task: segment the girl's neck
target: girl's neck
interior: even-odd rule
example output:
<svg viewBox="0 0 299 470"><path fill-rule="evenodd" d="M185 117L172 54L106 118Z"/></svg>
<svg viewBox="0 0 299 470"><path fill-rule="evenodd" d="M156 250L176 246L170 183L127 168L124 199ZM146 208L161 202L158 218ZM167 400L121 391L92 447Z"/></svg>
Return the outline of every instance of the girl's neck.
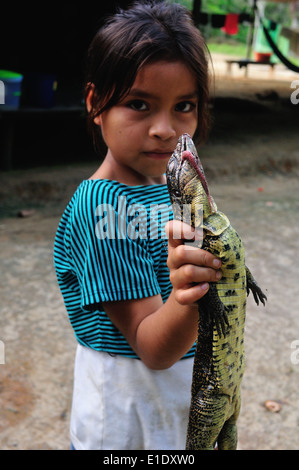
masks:
<svg viewBox="0 0 299 470"><path fill-rule="evenodd" d="M89 179L93 180L98 179L106 179L110 180L117 181L128 186L149 185L166 184L166 179L165 175L153 176L143 175L133 171L131 168L121 167L123 168L115 168L115 166L110 163L109 159L105 159L101 165Z"/></svg>

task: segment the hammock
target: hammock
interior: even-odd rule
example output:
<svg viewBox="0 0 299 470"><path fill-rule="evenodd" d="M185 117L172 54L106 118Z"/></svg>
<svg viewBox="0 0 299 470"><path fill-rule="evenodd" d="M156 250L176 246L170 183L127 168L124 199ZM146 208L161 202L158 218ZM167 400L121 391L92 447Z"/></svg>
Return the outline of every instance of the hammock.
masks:
<svg viewBox="0 0 299 470"><path fill-rule="evenodd" d="M284 65L289 69L297 73L299 73L299 67L294 64L287 59L280 51L270 35L261 18L260 17L260 21L262 25L264 33L269 44L272 49L277 56Z"/></svg>

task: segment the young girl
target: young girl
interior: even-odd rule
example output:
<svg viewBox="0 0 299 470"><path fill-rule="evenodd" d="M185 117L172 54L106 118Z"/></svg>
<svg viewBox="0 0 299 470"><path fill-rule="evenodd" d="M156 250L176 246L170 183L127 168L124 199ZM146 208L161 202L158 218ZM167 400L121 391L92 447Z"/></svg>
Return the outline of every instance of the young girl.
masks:
<svg viewBox="0 0 299 470"><path fill-rule="evenodd" d="M139 4L116 14L97 33L89 49L86 85L86 102L89 123L97 149L102 137L107 149L104 161L90 179L82 182L64 213L56 234L54 258L58 281L78 344L75 365L71 429L72 446L76 449L184 449L190 399L193 360L198 318L196 302L208 291L210 281L216 282L221 276L219 260L203 250L184 246L183 237L194 236L192 228L172 219L165 177L166 165L180 135L186 132L204 141L208 125L208 67L203 39L191 21L188 11L177 4ZM165 214L169 216L167 227L168 245L163 237Z"/></svg>

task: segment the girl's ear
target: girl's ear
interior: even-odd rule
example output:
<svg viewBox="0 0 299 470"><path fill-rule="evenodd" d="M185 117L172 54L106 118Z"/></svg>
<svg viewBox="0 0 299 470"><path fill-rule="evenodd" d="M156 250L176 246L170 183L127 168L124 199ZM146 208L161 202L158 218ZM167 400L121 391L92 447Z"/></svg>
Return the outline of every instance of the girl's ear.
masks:
<svg viewBox="0 0 299 470"><path fill-rule="evenodd" d="M89 89L87 93L86 100L86 106L88 113L90 113L92 109L92 97L95 92L95 87L93 83L89 83L87 86ZM99 126L101 125L101 115L94 117L94 123Z"/></svg>

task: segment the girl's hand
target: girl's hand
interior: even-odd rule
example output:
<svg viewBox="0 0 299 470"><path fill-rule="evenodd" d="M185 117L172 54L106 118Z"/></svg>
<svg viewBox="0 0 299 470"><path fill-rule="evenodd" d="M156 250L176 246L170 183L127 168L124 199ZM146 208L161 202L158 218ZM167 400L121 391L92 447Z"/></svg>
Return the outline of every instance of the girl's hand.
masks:
<svg viewBox="0 0 299 470"><path fill-rule="evenodd" d="M182 222L176 220L166 223L165 229L168 239L168 257L167 264L170 271L170 280L172 284L176 301L182 305L192 305L205 295L209 288L209 282L217 282L221 277L221 261L210 253L204 250L187 245L184 245L184 239L194 239L197 235L193 228Z"/></svg>
<svg viewBox="0 0 299 470"><path fill-rule="evenodd" d="M209 287L209 282L214 282L218 280L217 273L221 274L218 270L221 264L219 260L204 250L184 245L184 238L191 238L192 228L178 221L168 222L166 228L169 240L168 266L170 270L170 278L173 288L167 300L164 304L160 295L133 300L103 303L104 309L112 322L126 338L132 348L150 369L166 369L175 363L190 349L197 337L198 321L198 309L196 303L207 291Z"/></svg>

